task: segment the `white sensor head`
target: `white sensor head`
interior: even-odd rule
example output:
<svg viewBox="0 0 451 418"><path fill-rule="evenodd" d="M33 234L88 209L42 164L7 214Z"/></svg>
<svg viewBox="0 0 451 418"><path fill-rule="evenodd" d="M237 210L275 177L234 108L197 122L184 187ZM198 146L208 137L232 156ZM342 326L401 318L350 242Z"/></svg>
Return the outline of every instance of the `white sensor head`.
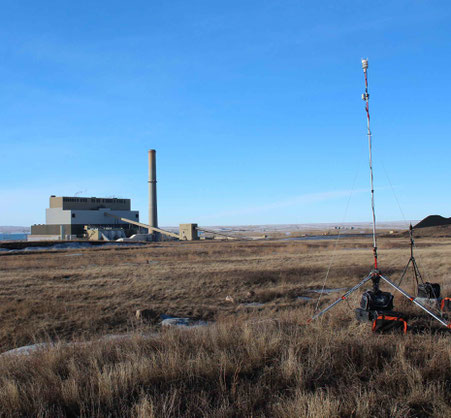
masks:
<svg viewBox="0 0 451 418"><path fill-rule="evenodd" d="M367 70L368 68L368 57L367 59L363 59L361 60L362 64L362 68L363 70Z"/></svg>

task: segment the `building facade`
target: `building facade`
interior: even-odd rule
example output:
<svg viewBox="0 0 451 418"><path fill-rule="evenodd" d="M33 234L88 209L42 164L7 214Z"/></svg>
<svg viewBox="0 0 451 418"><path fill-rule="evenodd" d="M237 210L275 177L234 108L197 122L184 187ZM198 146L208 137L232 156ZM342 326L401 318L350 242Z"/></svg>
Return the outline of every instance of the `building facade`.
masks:
<svg viewBox="0 0 451 418"><path fill-rule="evenodd" d="M107 227L116 228L120 227L126 230L137 228L117 218L125 218L130 220L139 222L139 211L135 211L131 210L131 199L102 198L92 197L79 197L51 196L49 206L46 210L46 225L31 225L31 235L44 235L75 236L80 237L84 235L85 226L90 227Z"/></svg>

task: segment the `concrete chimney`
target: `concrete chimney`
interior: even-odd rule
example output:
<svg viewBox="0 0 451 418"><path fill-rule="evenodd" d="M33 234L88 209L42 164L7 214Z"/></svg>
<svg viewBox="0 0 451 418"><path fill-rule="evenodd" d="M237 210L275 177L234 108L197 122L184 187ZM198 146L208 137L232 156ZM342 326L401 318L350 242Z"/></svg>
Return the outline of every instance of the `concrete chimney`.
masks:
<svg viewBox="0 0 451 418"><path fill-rule="evenodd" d="M157 184L156 175L156 150L148 150L149 172L149 181L148 179L149 187L149 226L154 227L158 227L157 206L157 199L156 182ZM157 235L150 228L148 233L150 234Z"/></svg>

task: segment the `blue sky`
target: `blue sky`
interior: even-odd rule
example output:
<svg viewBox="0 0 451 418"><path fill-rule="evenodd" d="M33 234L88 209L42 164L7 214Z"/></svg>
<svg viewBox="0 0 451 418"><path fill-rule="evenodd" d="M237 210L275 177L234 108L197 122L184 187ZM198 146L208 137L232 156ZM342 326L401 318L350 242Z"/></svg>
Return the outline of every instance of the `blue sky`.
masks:
<svg viewBox="0 0 451 418"><path fill-rule="evenodd" d="M141 220L147 221L147 149L157 149L159 225L193 222L208 225L371 221L365 112L361 96L364 87L360 58L369 57L370 108L372 120L377 216L381 220L419 219L433 213L450 216L450 133L451 3L447 1L267 1L263 0L215 1L2 1L0 23L0 225L27 225L44 222L50 194L131 197L133 208L141 211Z"/></svg>

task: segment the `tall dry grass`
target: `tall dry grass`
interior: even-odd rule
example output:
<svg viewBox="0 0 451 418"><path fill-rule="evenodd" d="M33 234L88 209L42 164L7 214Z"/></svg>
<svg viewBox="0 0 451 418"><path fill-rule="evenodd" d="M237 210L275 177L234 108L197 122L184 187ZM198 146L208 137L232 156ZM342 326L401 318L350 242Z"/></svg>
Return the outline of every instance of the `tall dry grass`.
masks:
<svg viewBox="0 0 451 418"><path fill-rule="evenodd" d="M444 333L407 302L397 297L396 308L410 314L412 330L408 335L373 335L368 324L354 322L352 309L358 303L360 291L348 303L342 303L321 321L305 325L317 302L296 299L321 286L333 252L334 260L326 287L346 287L359 281L371 268L371 254L364 239L347 239L339 242L334 254L335 242L269 242L167 243L136 249L104 249L0 256L0 342L2 351L38 341L62 341L56 347L26 356L0 356L0 416L224 416L311 416L399 417L412 416L451 416L451 362L448 333ZM451 293L449 277L451 248L450 239L434 239L418 242L418 255L427 278L441 283L445 293ZM215 325L195 330L161 330L156 319L141 323L134 318L134 309L145 307L161 313L195 317L215 321ZM394 279L398 278L409 256L408 244L401 238L380 241L380 264ZM227 294L244 301L249 290L255 292L251 300L264 302L263 307L251 308L224 301ZM128 339L90 342L103 334L131 333ZM323 307L338 295L323 295L319 305ZM73 340L87 342L69 346L62 343ZM406 288L411 287L411 278L406 281Z"/></svg>
<svg viewBox="0 0 451 418"><path fill-rule="evenodd" d="M445 336L418 335L398 336L394 335L372 336L367 327L333 317L309 327L301 326L302 314L291 312L274 321L243 320L225 321L210 328L186 331L171 330L158 337L147 339L137 336L130 340L116 343L94 343L83 347L51 349L26 357L9 357L0 359L0 403L4 416L156 416L278 416L283 417L306 416L373 416L377 417L436 416L447 417L450 411L450 360L449 339Z"/></svg>

